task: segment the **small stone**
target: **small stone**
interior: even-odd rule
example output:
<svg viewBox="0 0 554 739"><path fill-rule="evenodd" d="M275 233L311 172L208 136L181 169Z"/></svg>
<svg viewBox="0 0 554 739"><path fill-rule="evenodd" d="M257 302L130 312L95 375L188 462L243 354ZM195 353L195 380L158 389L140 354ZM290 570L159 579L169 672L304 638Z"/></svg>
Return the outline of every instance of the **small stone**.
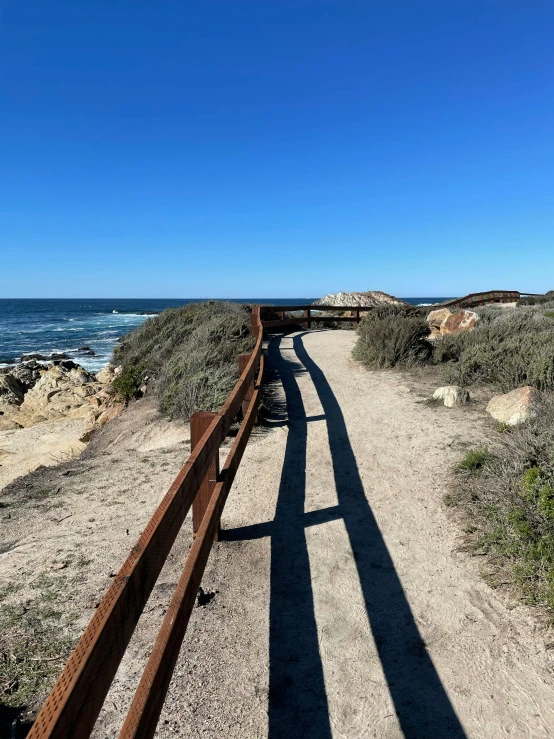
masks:
<svg viewBox="0 0 554 739"><path fill-rule="evenodd" d="M458 386L452 385L441 387L433 393L433 399L438 400L442 400L446 407L453 407L457 405L463 405L470 402L470 395L468 391Z"/></svg>
<svg viewBox="0 0 554 739"><path fill-rule="evenodd" d="M61 570L66 568L67 567L67 563L65 562L57 562L56 564L55 562L52 568L54 570Z"/></svg>

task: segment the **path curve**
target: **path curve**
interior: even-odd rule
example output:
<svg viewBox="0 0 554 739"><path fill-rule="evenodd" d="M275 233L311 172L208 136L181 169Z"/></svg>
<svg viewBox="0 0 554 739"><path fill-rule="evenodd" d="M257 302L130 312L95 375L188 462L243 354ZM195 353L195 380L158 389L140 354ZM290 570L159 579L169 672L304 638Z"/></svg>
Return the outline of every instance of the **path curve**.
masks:
<svg viewBox="0 0 554 739"><path fill-rule="evenodd" d="M223 516L226 539L214 547L204 584L219 591L208 607L195 609L157 732L159 736L262 738L451 738L546 737L554 735L554 698L552 660L530 612L522 606L509 607L505 596L494 591L480 578L477 560L460 551L461 533L442 503L449 471L464 444L478 443L483 433L483 416L463 409L436 409L423 404L407 379L396 373L368 372L350 359L355 336L352 331L313 331L271 339L268 350L275 413L272 432L258 435L249 445Z"/></svg>

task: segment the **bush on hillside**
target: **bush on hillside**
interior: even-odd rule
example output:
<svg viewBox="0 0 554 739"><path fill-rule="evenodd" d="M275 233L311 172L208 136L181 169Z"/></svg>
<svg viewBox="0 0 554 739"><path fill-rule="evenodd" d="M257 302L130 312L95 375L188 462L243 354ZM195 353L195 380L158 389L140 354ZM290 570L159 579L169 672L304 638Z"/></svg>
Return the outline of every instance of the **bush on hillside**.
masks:
<svg viewBox="0 0 554 739"><path fill-rule="evenodd" d="M491 307L479 311L480 320L474 330L462 333L456 336L447 336L435 344L434 359L437 364L448 363L445 369L447 380L453 384L465 386L476 384L489 384L503 393L524 385L532 385L541 390L554 389L554 326L552 320L540 310L529 308L506 310Z"/></svg>
<svg viewBox="0 0 554 739"><path fill-rule="evenodd" d="M368 312L361 320L358 329L358 339L352 355L370 369L378 369L396 367L406 367L428 361L433 350L427 339L429 328L422 314L415 310L404 306L384 305Z"/></svg>
<svg viewBox="0 0 554 739"><path fill-rule="evenodd" d="M475 534L475 547L478 551L495 555L497 564L507 571L511 581L517 584L529 603L545 604L554 612L554 398L550 394L542 396L540 411L537 418L502 434L495 450L481 452L482 464L476 465L468 462L469 455L456 466L455 494L447 496L449 504L463 504L470 515L473 524L469 530Z"/></svg>
<svg viewBox="0 0 554 739"><path fill-rule="evenodd" d="M188 419L196 410L217 411L223 404L238 378L237 354L252 350L255 342L249 331L249 312L246 306L227 302L209 301L166 310L157 316L149 319L136 329L124 337L114 353L113 364L122 366L122 373L114 383L114 389L127 397L133 397L146 375L155 380L160 410L168 416Z"/></svg>

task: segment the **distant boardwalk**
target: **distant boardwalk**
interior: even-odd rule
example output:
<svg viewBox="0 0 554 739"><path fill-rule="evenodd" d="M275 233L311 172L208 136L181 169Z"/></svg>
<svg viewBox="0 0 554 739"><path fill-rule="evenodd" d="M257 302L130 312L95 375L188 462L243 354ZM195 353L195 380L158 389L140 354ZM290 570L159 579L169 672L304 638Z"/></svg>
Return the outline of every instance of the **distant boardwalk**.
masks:
<svg viewBox="0 0 554 739"><path fill-rule="evenodd" d="M466 308L477 307L489 303L506 303L517 302L522 296L535 295L530 293L521 293L518 291L486 291L488 292L473 293L461 298L454 299L440 305L444 307L451 307Z"/></svg>

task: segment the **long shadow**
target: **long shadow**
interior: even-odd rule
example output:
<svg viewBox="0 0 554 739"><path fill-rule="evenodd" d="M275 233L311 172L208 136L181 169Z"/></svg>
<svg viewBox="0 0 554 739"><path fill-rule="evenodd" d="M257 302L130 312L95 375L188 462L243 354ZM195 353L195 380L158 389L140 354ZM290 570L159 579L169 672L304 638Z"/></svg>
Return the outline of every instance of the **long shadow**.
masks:
<svg viewBox="0 0 554 739"><path fill-rule="evenodd" d="M340 406L323 372L311 358L305 348L301 335L294 336L293 343L296 355L309 374L317 392L326 418L339 509L349 537L357 568L368 617L386 680L403 733L409 739L461 739L466 736L419 632L414 617L387 547L366 497ZM278 365L288 404L298 417L302 403L294 374L287 363L281 361ZM367 430L377 435L379 429ZM292 503L290 495L286 505ZM303 587L310 586L307 580Z"/></svg>
<svg viewBox="0 0 554 739"><path fill-rule="evenodd" d="M283 360L279 349L280 339L275 336L268 345L270 369L279 374L285 392L287 417L289 429L274 521L264 529L253 532L253 537L271 533L270 623L268 719L270 739L293 737L312 739L331 739L329 715L317 634L307 546L304 528L304 509L306 474L307 421L301 394L295 378L293 365Z"/></svg>
<svg viewBox="0 0 554 739"><path fill-rule="evenodd" d="M305 528L343 518L356 564L366 609L379 657L402 731L406 739L465 739L465 734L432 662L418 629L392 560L366 497L340 406L324 374L306 351L300 334L293 338L294 350L282 357L279 337L273 337L268 348L268 372L281 382L285 396L284 403L275 391L276 383L269 385L277 422L289 427L275 516L274 520L225 532L226 538L233 541L271 536L270 634L269 696L268 709L270 739L292 738L331 739L329 712L318 640ZM322 405L327 426L338 505L304 514L308 423L321 417L307 418L296 376L307 371L310 376Z"/></svg>

